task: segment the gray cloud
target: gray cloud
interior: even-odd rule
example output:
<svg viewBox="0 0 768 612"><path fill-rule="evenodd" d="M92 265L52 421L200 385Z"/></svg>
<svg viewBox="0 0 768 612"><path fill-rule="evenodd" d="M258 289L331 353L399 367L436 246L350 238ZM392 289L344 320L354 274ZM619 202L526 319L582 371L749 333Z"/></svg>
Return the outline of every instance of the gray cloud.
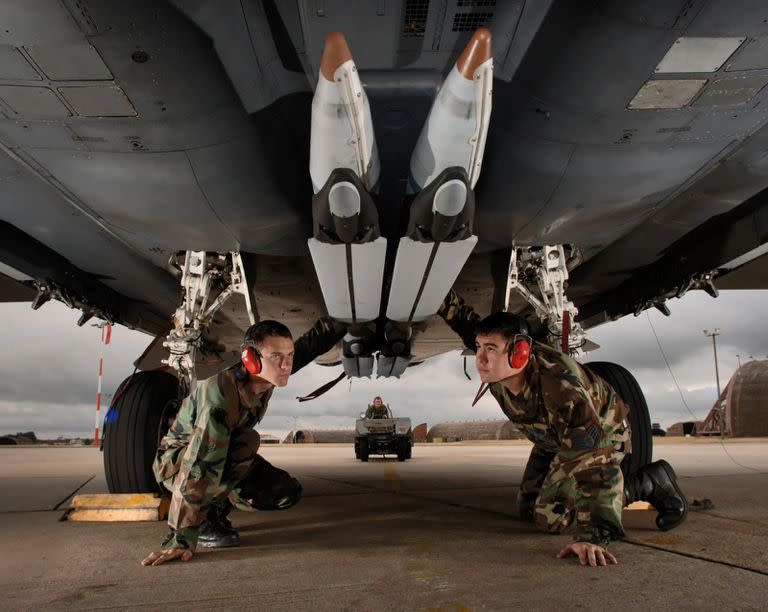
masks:
<svg viewBox="0 0 768 612"><path fill-rule="evenodd" d="M653 324L689 407L699 417L704 417L716 399L712 340L703 336L702 329L719 326L718 354L723 388L737 367L737 352L744 362L751 355L764 359L768 353L768 335L762 329L761 314L768 311L768 292L752 291L723 292L717 300L696 291L670 303L673 314L669 319L654 311L636 318L630 316L591 330L588 336L602 346L582 361L614 361L633 371L646 395L653 420L667 426L676 421L693 419L684 406L657 346L649 321ZM77 328L74 323L78 314L55 302L34 313L27 304L0 304L5 348L0 354L0 433L33 429L42 433L77 432L87 436L92 433L98 360L98 332L92 327ZM490 396L484 398L473 408L469 407L479 384L472 358L468 368L473 380L464 378L461 356L456 352L437 357L409 371L399 380L384 379L343 381L317 400L298 404L294 397L310 392L336 375L341 370L311 365L292 377L289 386L276 392L260 430L281 435L297 426L321 428L352 427L356 417L374 395L382 395L396 413L429 424L451 420L497 419L504 417ZM132 363L150 341L149 336L118 326L105 353L104 394L110 394L133 369Z"/></svg>
<svg viewBox="0 0 768 612"><path fill-rule="evenodd" d="M0 401L0 434L24 431L33 431L41 438L56 437L60 435L93 436L95 404L64 404L48 402L16 402Z"/></svg>
<svg viewBox="0 0 768 612"><path fill-rule="evenodd" d="M398 416L411 416L415 425L426 420L430 424L440 421L499 418L499 408L491 399L485 398L474 408L469 407L479 384L473 362L468 369L473 380L469 381L464 377L462 357L457 351L435 358L417 368L408 369L401 379L354 379L350 387L349 381L342 381L333 389L316 400L299 404L293 399L295 395L312 390L336 375L336 370L329 372L327 368L311 365L293 376L288 387L277 392L271 401L268 415L264 422L265 426L284 429L288 426L293 429L295 416L300 427L351 427L359 413L365 409L375 395L380 395Z"/></svg>
<svg viewBox="0 0 768 612"><path fill-rule="evenodd" d="M768 291L726 291L715 300L702 292L691 292L681 299L670 302L671 316L665 317L655 309L636 317L628 316L614 323L598 327L591 331L590 338L601 344L601 348L588 356L587 360L613 361L622 364L634 374L644 391L652 417L664 425L693 418L681 399L674 382L673 374L681 388L686 402L694 414L703 419L715 401L717 397L712 339L704 336L703 329L721 328L721 334L717 338L721 390L738 367L738 354L745 363L750 357L765 359L768 354L768 336L761 321L761 313L768 311ZM670 364L668 369L658 343Z"/></svg>
<svg viewBox="0 0 768 612"><path fill-rule="evenodd" d="M65 405L80 405L95 402L98 370L99 331L88 323L80 329L75 323L80 314L59 303L53 302L45 305L38 311L32 311L28 304L0 304L0 311L7 349L0 352L0 370L2 377L0 384L0 400L24 403L55 403ZM132 361L149 345L151 337L118 325L113 331L111 343L104 348L104 368L103 393L111 393L121 381L133 371Z"/></svg>
<svg viewBox="0 0 768 612"><path fill-rule="evenodd" d="M663 360L654 337L651 322L659 338L667 358L672 362L678 364L688 360L692 355L705 354L708 349L714 369L711 339L703 336L703 329L721 328L721 335L717 337L719 358L729 372L737 366L736 354L741 354L744 360L750 355L764 359L768 353L768 336L759 320L760 314L768 309L768 292L754 291L727 291L715 300L702 292L690 292L683 299L668 301L672 314L669 318L654 309L642 314L638 317L628 316L615 323L598 327L590 332L590 337L605 347L593 354L601 359L606 354L614 355L632 370L649 369L658 369L660 361L663 368Z"/></svg>

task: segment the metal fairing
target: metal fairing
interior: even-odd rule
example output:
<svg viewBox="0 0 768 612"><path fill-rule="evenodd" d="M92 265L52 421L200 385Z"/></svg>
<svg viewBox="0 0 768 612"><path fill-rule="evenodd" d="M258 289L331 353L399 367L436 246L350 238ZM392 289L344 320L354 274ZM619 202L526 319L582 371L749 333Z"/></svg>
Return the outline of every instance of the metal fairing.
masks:
<svg viewBox="0 0 768 612"><path fill-rule="evenodd" d="M311 104L325 35L333 29L345 32L370 103L381 166L376 196L381 233L389 241L384 276L391 279L397 244L408 216L408 161L437 90L476 26L485 25L493 32L493 110L476 195L474 230L480 241L455 283L482 312L497 306L507 278L502 262L512 247L567 243L579 249L582 263L571 270L569 292L587 326L632 312L661 296L680 294L697 274L715 271L768 239L768 8L764 1L686 0L637 3L401 1L228 1L5 0L0 8L0 262L27 278L51 280L119 321L158 335L179 300L179 285L168 259L182 250L241 252L252 275L258 315L285 318L297 333L325 310L306 246L312 231L312 187L308 171ZM444 325L433 323L413 343L414 362L457 345ZM208 335L230 349L244 316L221 311ZM669 52L677 44L711 54L711 72L685 72L686 56ZM766 288L765 256L753 274L741 274L735 287ZM0 300L29 296L13 281L3 274Z"/></svg>

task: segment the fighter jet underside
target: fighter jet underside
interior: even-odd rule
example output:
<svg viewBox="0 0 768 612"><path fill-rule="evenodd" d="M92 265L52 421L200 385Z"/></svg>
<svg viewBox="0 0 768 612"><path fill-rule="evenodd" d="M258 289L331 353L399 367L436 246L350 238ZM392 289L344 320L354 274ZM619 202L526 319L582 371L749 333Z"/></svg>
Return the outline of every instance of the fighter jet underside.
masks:
<svg viewBox="0 0 768 612"><path fill-rule="evenodd" d="M139 362L143 370L158 367L168 354L162 343L195 342L198 375L235 359L240 333L254 317L283 319L298 334L327 312L351 325L343 346L322 358L357 376L373 373L373 354L378 353L378 375L401 375L406 366L459 346L456 338L434 314L446 290L454 285L481 313L503 307L528 313L551 338L564 337L563 348L578 349L589 326L654 306L691 289L766 288L768 215L768 10L764 2L686 1L671 2L427 1L209 1L5 0L0 12L0 300L61 300L85 313L144 330L157 338ZM225 293L233 296L206 313L205 308Z"/></svg>

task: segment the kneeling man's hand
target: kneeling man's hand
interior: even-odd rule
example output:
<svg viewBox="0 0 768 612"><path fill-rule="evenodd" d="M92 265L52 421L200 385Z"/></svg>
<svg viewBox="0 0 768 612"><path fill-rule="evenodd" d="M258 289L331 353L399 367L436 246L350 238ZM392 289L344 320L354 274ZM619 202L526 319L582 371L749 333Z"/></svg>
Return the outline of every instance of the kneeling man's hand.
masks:
<svg viewBox="0 0 768 612"><path fill-rule="evenodd" d="M159 553L151 552L146 558L142 560L141 564L145 566L153 565L154 566L160 565L166 562L178 559L185 562L191 559L194 553L191 550L183 548L171 548L173 549L164 550Z"/></svg>
<svg viewBox="0 0 768 612"><path fill-rule="evenodd" d="M578 556L580 564L584 566L588 565L593 566L600 565L604 566L610 563L614 564L618 564L617 559L602 546L586 542L574 542L563 548L556 557L561 559L573 554Z"/></svg>

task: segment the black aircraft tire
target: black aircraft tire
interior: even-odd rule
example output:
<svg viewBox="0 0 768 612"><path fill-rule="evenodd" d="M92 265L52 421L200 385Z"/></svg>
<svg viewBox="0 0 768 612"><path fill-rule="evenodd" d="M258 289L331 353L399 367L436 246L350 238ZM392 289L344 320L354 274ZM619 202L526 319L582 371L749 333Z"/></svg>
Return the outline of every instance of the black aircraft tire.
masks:
<svg viewBox="0 0 768 612"><path fill-rule="evenodd" d="M363 462L367 462L369 458L369 451L368 440L365 438L360 438L358 447L359 453L359 459Z"/></svg>
<svg viewBox="0 0 768 612"><path fill-rule="evenodd" d="M408 440L405 438L399 438L397 441L397 458L399 462L404 462L408 457Z"/></svg>
<svg viewBox="0 0 768 612"><path fill-rule="evenodd" d="M109 493L154 493L160 490L151 468L158 444L160 424L169 402L177 400L179 384L175 375L158 371L137 372L123 382L115 394L116 398L105 417L103 457Z"/></svg>
<svg viewBox="0 0 768 612"><path fill-rule="evenodd" d="M651 422L647 404L643 392L633 375L625 368L617 364L609 362L591 362L584 366L609 383L630 408L629 420L632 432L632 453L623 459L622 468L625 477L636 473L639 469L652 462L652 439Z"/></svg>

